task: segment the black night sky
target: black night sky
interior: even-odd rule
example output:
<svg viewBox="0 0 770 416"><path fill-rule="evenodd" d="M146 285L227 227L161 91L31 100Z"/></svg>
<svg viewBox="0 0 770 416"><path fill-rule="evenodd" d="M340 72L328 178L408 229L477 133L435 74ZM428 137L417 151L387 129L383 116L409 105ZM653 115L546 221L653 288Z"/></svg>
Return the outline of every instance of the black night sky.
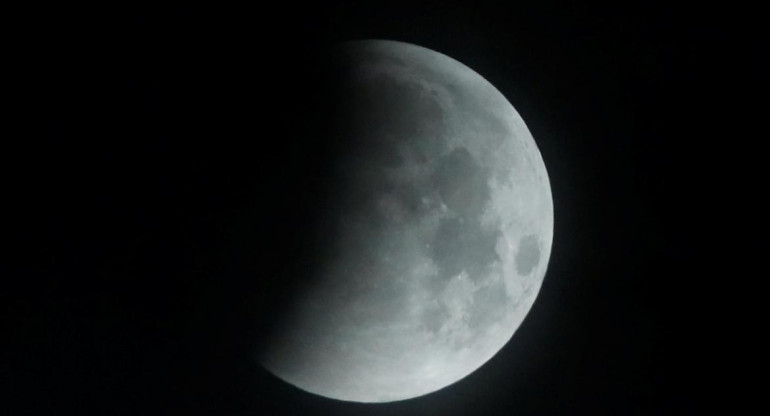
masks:
<svg viewBox="0 0 770 416"><path fill-rule="evenodd" d="M23 135L11 140L4 154L3 204L12 208L2 234L11 240L10 267L2 293L4 314L12 326L4 335L1 402L7 415L436 415L678 415L693 410L740 406L737 361L750 346L742 298L761 274L742 266L759 252L753 246L761 184L757 144L764 135L751 127L760 115L755 46L760 43L755 10L672 2L620 2L601 6L568 1L447 2L327 1L310 5L285 2L255 6L157 5L148 8L39 10L19 41L25 58L14 61L22 77L12 79L25 91L17 107L26 114ZM555 235L548 273L534 307L514 337L492 360L462 381L428 396L396 403L372 405L339 402L304 393L261 370L253 361L260 339L270 328L269 318L293 284L274 277L314 259L303 233L311 224L329 149L312 133L324 120L314 109L313 85L302 57L336 41L364 38L394 39L424 46L466 63L498 88L526 120L547 165L554 197Z"/></svg>

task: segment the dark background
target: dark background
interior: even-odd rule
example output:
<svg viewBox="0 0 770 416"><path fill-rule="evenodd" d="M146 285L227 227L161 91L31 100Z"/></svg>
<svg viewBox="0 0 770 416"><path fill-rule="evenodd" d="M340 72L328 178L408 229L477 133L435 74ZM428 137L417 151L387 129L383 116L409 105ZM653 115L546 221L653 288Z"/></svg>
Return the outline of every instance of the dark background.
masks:
<svg viewBox="0 0 770 416"><path fill-rule="evenodd" d="M660 415L721 408L738 411L754 393L741 373L753 371L742 359L754 346L751 292L762 271L747 266L758 254L760 200L765 188L759 162L765 131L755 127L761 115L758 12L733 3L711 7L696 3L626 2L604 5L562 1L524 2L326 2L309 5L288 2L245 7L159 3L150 8L37 8L11 41L21 54L8 64L19 72L8 82L22 91L9 116L23 127L8 135L3 165L3 203L11 209L2 228L11 245L2 302L9 327L2 352L2 402L9 414L190 415ZM317 91L317 77L305 57L338 40L380 38L410 42L442 52L470 66L497 87L520 112L535 138L549 172L555 204L555 235L548 273L534 307L510 343L478 371L450 387L421 398L389 404L368 405L338 402L303 393L255 366L254 354L295 279L313 258L309 231L324 188L324 160L335 151L323 138L325 96Z"/></svg>

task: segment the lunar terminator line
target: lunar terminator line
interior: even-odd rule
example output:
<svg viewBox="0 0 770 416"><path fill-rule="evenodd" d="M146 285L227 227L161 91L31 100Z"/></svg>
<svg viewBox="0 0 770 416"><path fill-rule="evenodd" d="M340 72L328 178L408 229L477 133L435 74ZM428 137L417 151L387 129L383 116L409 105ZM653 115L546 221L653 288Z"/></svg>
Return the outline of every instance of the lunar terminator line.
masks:
<svg viewBox="0 0 770 416"><path fill-rule="evenodd" d="M333 161L340 180L334 186L323 223L324 260L315 266L312 282L288 310L284 324L260 358L262 365L278 377L306 391L336 399L361 402L389 402L425 395L458 381L483 365L509 341L530 309L541 286L551 251L553 228L553 207L550 186L543 161L527 126L505 97L480 75L454 59L422 47L399 42L370 40L344 43L330 53L330 63L341 79L336 95L343 110L336 132L351 144Z"/></svg>

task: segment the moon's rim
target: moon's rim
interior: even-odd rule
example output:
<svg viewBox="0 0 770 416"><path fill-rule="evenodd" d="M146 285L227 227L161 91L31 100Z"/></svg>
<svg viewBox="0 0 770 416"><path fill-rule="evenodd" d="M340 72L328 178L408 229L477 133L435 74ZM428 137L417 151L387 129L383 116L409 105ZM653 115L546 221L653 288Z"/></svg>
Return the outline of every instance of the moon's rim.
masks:
<svg viewBox="0 0 770 416"><path fill-rule="evenodd" d="M381 39L355 39L334 44L335 49L342 50L350 46L379 44L390 45L397 48L405 48L421 53L440 57L463 69L472 73L495 91L504 99L508 111L511 111L522 125L532 146L531 153L537 157L536 165L540 167L537 172L542 175L543 187L547 193L547 200L551 208L550 225L550 230L548 230L548 241L543 241L545 248L547 245L547 256L544 256L542 267L542 276L532 298L532 303L523 311L521 322L513 328L513 332L503 346L486 359L471 372L444 385L427 392L420 393L416 395L384 400L361 400L331 396L308 389L299 384L292 383L284 379L275 372L271 370L263 363L264 367L283 381L301 390L324 397L328 399L346 402L373 403L385 403L415 399L431 394L456 383L476 371L487 362L505 346L515 334L529 314L535 301L538 296L551 259L554 227L555 227L553 211L554 207L550 179L541 153L531 133L529 127L507 97L482 75L470 67L451 57L435 50L422 46L397 40Z"/></svg>

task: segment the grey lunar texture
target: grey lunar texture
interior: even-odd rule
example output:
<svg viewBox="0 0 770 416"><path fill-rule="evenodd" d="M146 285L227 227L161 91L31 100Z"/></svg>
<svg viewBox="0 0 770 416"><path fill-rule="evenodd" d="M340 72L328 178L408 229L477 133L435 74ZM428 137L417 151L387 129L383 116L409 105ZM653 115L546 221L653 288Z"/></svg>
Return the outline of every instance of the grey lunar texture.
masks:
<svg viewBox="0 0 770 416"><path fill-rule="evenodd" d="M445 55L418 46L392 41L358 41L341 44L332 56L343 77L339 92L345 108L341 131L354 143L334 164L339 177L323 222L323 261L313 273L313 281L293 303L282 326L260 360L264 367L280 378L304 390L330 398L360 402L388 402L425 395L460 380L483 365L509 341L529 311L540 288L550 255L553 231L553 203L544 162L525 123L505 97L477 73Z"/></svg>

